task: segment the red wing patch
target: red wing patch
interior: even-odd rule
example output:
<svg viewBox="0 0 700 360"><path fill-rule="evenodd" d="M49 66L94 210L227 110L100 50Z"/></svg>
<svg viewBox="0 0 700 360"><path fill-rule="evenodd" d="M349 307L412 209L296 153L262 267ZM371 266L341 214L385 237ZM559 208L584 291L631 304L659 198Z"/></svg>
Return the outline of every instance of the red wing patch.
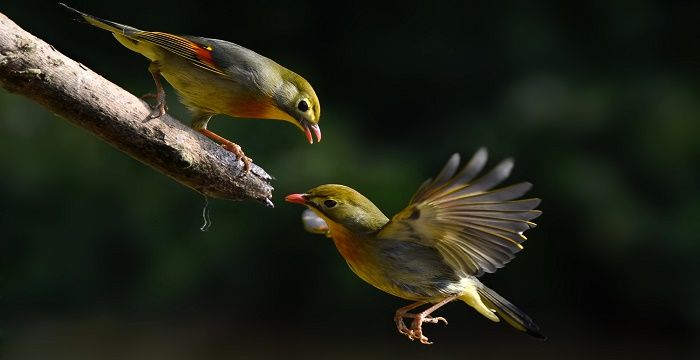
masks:
<svg viewBox="0 0 700 360"><path fill-rule="evenodd" d="M132 37L155 44L177 55L187 59L195 65L221 75L227 75L214 63L211 52L214 50L210 45L200 44L180 36L161 32L152 32L142 31L134 34Z"/></svg>

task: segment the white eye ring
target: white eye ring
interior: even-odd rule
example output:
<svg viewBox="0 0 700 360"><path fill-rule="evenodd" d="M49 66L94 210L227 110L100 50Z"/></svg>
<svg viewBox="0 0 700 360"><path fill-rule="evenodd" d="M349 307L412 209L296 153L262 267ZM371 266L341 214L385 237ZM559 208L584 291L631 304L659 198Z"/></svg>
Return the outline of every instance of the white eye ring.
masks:
<svg viewBox="0 0 700 360"><path fill-rule="evenodd" d="M309 110L310 108L309 103L306 101L308 100L303 99L302 101L301 99L297 105L298 110L305 112Z"/></svg>

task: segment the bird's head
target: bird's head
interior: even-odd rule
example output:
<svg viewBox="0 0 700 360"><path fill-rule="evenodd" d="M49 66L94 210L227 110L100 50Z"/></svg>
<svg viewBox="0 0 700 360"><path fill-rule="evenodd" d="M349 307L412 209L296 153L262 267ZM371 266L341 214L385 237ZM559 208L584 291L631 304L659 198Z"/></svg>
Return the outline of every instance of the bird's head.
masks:
<svg viewBox="0 0 700 360"><path fill-rule="evenodd" d="M317 142L321 142L321 132L318 124L321 112L319 100L314 90L308 82L302 77L290 71L285 69L286 71L283 75L283 85L278 89L274 97L277 107L284 112L283 120L289 121L304 132L309 143L313 143L312 132L316 137Z"/></svg>
<svg viewBox="0 0 700 360"><path fill-rule="evenodd" d="M290 194L284 199L288 202L302 204L311 209L326 221L332 229L339 225L355 233L367 233L376 231L382 228L389 220L370 200L350 187L334 184L329 184L316 187L303 194Z"/></svg>

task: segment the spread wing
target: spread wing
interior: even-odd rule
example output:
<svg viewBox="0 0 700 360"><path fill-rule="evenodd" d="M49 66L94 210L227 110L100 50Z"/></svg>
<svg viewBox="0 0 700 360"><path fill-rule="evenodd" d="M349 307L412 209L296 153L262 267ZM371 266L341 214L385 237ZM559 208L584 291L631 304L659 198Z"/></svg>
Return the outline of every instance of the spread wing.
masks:
<svg viewBox="0 0 700 360"><path fill-rule="evenodd" d="M535 198L519 200L533 185L526 182L494 189L498 185L508 177L513 167L513 159L506 159L484 175L478 176L487 162L487 151L482 147L459 172L460 157L457 153L453 155L438 175L422 184L406 208L397 214L378 234L378 238L403 239L435 247L451 267L477 277L485 272L491 273L504 266L523 248L521 243L527 239L522 233L536 225L531 221L542 213L535 209L541 201Z"/></svg>
<svg viewBox="0 0 700 360"><path fill-rule="evenodd" d="M195 65L223 76L226 76L225 72L216 64L213 57L215 49L214 44L206 39L198 37L188 36L182 36L161 32L139 31L129 34L129 36L135 39L150 42L188 60Z"/></svg>

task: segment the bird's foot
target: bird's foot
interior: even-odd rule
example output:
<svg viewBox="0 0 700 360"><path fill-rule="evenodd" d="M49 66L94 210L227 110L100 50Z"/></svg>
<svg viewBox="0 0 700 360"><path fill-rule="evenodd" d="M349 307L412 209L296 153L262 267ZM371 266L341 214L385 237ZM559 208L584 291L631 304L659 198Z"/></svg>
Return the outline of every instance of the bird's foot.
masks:
<svg viewBox="0 0 700 360"><path fill-rule="evenodd" d="M223 148L233 153L239 159L244 163L244 169L245 173L249 173L252 162L252 159L246 156L240 146L230 141L226 141L221 144L222 148Z"/></svg>
<svg viewBox="0 0 700 360"><path fill-rule="evenodd" d="M142 96L141 99L155 99L156 103L152 106L152 110L147 119L148 120L158 118L164 115L168 111L168 107L165 101L165 93L160 94L148 93Z"/></svg>
<svg viewBox="0 0 700 360"><path fill-rule="evenodd" d="M238 145L220 136L205 128L196 128L199 132L220 144L222 148L231 152L239 159L243 162L244 166L244 174L248 174L253 160L245 155L241 147Z"/></svg>
<svg viewBox="0 0 700 360"><path fill-rule="evenodd" d="M156 60L149 65L149 71L152 75L156 86L156 94L147 94L143 96L146 98L155 98L156 102L151 113L146 120L150 120L155 118L159 118L164 115L167 110L167 106L165 102L165 91L160 81L160 65Z"/></svg>
<svg viewBox="0 0 700 360"><path fill-rule="evenodd" d="M423 323L431 323L435 324L441 321L447 325L448 323L444 317L433 317L429 315L421 313L416 314L410 313L401 313L403 314L396 313L395 319L399 333L407 336L411 340L418 340L423 344L432 344L427 337L423 335L422 326ZM412 324L410 329L404 324L404 318L413 318Z"/></svg>
<svg viewBox="0 0 700 360"><path fill-rule="evenodd" d="M436 317L426 316L423 320L424 323L432 323L436 324L440 322L441 320L446 326L448 323L445 317Z"/></svg>
<svg viewBox="0 0 700 360"><path fill-rule="evenodd" d="M428 344L433 344L424 334L423 336L422 325L424 323L437 323L442 320L447 326L447 320L443 317L432 317L428 315L416 314L408 334L406 335L412 340L417 339L423 344L430 345Z"/></svg>
<svg viewBox="0 0 700 360"><path fill-rule="evenodd" d="M410 330L406 326L404 322L403 317L397 314L394 319L396 323L398 332L401 334L411 337L409 336Z"/></svg>
<svg viewBox="0 0 700 360"><path fill-rule="evenodd" d="M419 313L409 313L407 312L427 303L427 302L419 301L401 308L397 310L394 317L399 333L405 335L411 340L418 340L423 344L432 344L427 337L423 335L422 326L423 323L438 323L442 320L447 326L448 322L444 317L433 317L429 315L442 306L456 299L458 296L450 296L441 300L430 307ZM404 318L412 318L413 320L410 329L405 326Z"/></svg>

